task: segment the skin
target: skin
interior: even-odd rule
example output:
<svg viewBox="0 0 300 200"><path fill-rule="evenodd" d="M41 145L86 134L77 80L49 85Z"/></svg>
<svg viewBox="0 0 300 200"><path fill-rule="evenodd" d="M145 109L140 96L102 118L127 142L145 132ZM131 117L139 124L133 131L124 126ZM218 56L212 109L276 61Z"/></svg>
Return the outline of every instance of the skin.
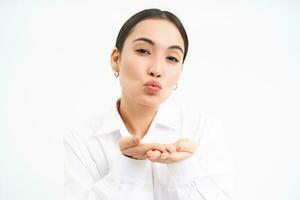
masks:
<svg viewBox="0 0 300 200"><path fill-rule="evenodd" d="M155 143L140 143L140 139L135 136L131 137L123 137L119 140L119 144L121 152L125 155L137 159L148 159L153 162L168 163L172 163L180 161L185 159L191 156L195 150L195 146L191 140L185 138L179 140L173 144L165 144L163 145Z"/></svg>
<svg viewBox="0 0 300 200"><path fill-rule="evenodd" d="M156 113L160 104L166 100L170 96L180 77L182 68L182 63L184 48L184 42L177 27L167 20L157 19L147 19L138 23L132 30L126 39L121 53L117 48L114 48L111 54L111 64L113 71L119 72L119 79L122 93L119 113L132 137L121 138L119 142L120 149L124 155L138 159L149 159L155 162L168 163L180 161L192 155L194 148L194 144L189 139L182 139L173 144L159 144L155 143L147 144L141 143L141 140L147 132ZM159 92L154 94L150 93L145 90L145 83L151 80L156 80L161 84L162 88Z"/></svg>

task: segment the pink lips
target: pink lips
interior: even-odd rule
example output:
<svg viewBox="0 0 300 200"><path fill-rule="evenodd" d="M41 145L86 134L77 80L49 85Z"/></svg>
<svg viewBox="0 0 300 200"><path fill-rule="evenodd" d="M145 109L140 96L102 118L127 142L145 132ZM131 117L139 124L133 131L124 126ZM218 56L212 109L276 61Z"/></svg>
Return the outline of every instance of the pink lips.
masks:
<svg viewBox="0 0 300 200"><path fill-rule="evenodd" d="M145 89L147 93L151 94L155 94L161 90L162 89L161 85L158 81L152 80L150 81L149 81L144 85L146 86Z"/></svg>
<svg viewBox="0 0 300 200"><path fill-rule="evenodd" d="M150 81L149 81L144 85L149 86L157 87L161 89L161 85L158 81L152 80Z"/></svg>

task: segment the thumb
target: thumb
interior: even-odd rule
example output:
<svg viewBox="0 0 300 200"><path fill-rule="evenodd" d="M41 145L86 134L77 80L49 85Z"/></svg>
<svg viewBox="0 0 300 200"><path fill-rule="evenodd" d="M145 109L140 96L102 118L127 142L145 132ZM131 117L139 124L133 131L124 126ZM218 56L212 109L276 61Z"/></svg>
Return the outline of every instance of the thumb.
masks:
<svg viewBox="0 0 300 200"><path fill-rule="evenodd" d="M128 148L138 145L140 142L140 138L137 136L134 136L130 137L121 137L121 139L119 141L119 146L121 150L122 151Z"/></svg>
<svg viewBox="0 0 300 200"><path fill-rule="evenodd" d="M177 143L176 149L177 151L186 152L192 153L194 152L196 147L194 143L195 142L190 141L192 140L186 139L180 139Z"/></svg>

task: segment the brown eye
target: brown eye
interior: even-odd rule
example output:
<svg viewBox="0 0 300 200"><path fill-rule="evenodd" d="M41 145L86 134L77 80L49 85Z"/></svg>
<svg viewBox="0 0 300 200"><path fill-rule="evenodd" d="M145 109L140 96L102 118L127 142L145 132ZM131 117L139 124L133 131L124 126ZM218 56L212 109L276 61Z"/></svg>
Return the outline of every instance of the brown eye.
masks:
<svg viewBox="0 0 300 200"><path fill-rule="evenodd" d="M180 61L176 58L172 56L170 56L166 58L173 62L177 62L176 63Z"/></svg>
<svg viewBox="0 0 300 200"><path fill-rule="evenodd" d="M139 49L135 51L142 54L147 54L151 55L150 52L145 49Z"/></svg>

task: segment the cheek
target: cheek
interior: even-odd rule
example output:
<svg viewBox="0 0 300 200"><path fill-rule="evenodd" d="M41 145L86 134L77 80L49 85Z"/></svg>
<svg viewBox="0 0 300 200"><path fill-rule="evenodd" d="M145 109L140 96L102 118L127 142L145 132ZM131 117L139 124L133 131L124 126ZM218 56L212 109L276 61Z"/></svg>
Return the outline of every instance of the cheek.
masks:
<svg viewBox="0 0 300 200"><path fill-rule="evenodd" d="M144 76L145 70L145 63L141 61L143 60L137 58L133 55L128 55L127 54L126 59L124 59L120 67L120 77L121 75L122 79L131 80L140 80Z"/></svg>
<svg viewBox="0 0 300 200"><path fill-rule="evenodd" d="M167 80L166 78L167 82L166 80L166 85L168 85L168 86L173 88L174 86L177 82L180 76L181 72L180 70L176 70L176 71L169 72L168 75Z"/></svg>

